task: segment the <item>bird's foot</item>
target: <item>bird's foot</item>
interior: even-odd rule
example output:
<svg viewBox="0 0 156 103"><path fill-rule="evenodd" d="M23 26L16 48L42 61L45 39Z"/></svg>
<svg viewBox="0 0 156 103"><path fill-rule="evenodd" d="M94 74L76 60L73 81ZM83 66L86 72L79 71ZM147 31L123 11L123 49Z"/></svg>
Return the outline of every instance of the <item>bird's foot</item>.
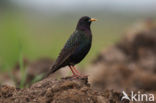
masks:
<svg viewBox="0 0 156 103"><path fill-rule="evenodd" d="M71 76L74 78L79 78L81 76L79 75L75 75L77 74Z"/></svg>
<svg viewBox="0 0 156 103"><path fill-rule="evenodd" d="M88 75L80 74L75 74L77 75L72 75L73 78L84 78L88 77Z"/></svg>
<svg viewBox="0 0 156 103"><path fill-rule="evenodd" d="M84 75L79 72L74 66L69 66L73 74L72 77L75 78L84 78L88 77L88 75Z"/></svg>
<svg viewBox="0 0 156 103"><path fill-rule="evenodd" d="M81 77L88 77L88 75L81 74L73 65L73 69L75 70L76 74L80 76Z"/></svg>

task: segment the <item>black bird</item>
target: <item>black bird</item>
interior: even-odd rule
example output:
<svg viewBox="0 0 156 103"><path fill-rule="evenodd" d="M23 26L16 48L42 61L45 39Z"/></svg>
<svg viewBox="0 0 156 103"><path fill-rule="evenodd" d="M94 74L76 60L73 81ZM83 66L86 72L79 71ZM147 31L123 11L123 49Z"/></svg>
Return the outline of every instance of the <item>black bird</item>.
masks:
<svg viewBox="0 0 156 103"><path fill-rule="evenodd" d="M77 24L76 29L67 41L64 47L61 51L58 57L53 65L50 69L50 73L49 71L48 75L52 73L53 73L58 70L62 67L66 66L70 66L69 67L71 70L73 74L73 76L82 76L76 69L74 66L76 64L80 62L86 55L89 51L91 47L92 41L92 35L90 27L92 21L96 21L96 19L88 17L89 16L83 16L85 17L81 17Z"/></svg>

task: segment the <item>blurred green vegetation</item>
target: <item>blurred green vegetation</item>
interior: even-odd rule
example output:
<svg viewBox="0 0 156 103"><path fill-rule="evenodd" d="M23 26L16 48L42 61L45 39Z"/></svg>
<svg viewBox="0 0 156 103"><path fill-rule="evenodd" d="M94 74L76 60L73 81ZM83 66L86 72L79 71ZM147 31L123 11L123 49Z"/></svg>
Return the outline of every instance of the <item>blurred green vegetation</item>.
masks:
<svg viewBox="0 0 156 103"><path fill-rule="evenodd" d="M88 12L65 14L67 13L61 14L58 16L48 16L38 13L35 14L31 13L22 13L21 11L17 12L14 11L10 12L11 11L8 11L4 12L0 12L1 16L1 17L0 23L1 21L0 29L0 70L4 71L9 70L19 61L20 55L20 47L22 44L22 51L23 57L28 59L29 60L34 60L43 57L49 57L55 59L58 55L61 49L66 41L72 33L74 30L78 20L81 16L85 16L86 15L97 18L98 20L99 21L93 23L91 29L92 27L93 39L93 44L91 50L87 56L87 57L78 65L83 66L91 61L97 54L102 49L118 41L124 31L133 23L137 21L146 17L146 16L123 15L121 14L116 13L98 12Z"/></svg>

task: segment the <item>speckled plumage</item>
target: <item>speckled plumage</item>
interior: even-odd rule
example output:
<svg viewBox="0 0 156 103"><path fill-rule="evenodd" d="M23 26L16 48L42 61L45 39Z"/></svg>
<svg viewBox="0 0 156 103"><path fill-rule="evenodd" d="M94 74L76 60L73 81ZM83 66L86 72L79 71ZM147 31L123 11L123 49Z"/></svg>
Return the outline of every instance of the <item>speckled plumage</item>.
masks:
<svg viewBox="0 0 156 103"><path fill-rule="evenodd" d="M91 47L92 39L92 34L90 28L91 20L89 23L89 21L91 18L87 16L85 16L81 18L80 19L78 22L76 29L67 41L64 47L61 51L57 59L53 65L52 66L49 73L50 74L56 71L62 67L67 66L71 66L69 65L73 66L81 61L86 55L89 51Z"/></svg>

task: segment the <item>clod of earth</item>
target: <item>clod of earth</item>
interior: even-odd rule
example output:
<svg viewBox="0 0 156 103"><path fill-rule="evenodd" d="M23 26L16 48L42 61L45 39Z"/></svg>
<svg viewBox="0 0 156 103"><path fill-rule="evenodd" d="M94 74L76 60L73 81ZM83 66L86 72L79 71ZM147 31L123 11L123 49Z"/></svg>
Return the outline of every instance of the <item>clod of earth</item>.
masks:
<svg viewBox="0 0 156 103"><path fill-rule="evenodd" d="M5 85L0 87L0 103L121 103L121 100L122 94L111 90L100 91L100 92L92 88L88 82L88 78L79 78L75 79L70 77L63 78L59 80L54 80L50 77L34 84L29 88L23 89L19 89ZM123 102L124 103L128 103L127 101Z"/></svg>

